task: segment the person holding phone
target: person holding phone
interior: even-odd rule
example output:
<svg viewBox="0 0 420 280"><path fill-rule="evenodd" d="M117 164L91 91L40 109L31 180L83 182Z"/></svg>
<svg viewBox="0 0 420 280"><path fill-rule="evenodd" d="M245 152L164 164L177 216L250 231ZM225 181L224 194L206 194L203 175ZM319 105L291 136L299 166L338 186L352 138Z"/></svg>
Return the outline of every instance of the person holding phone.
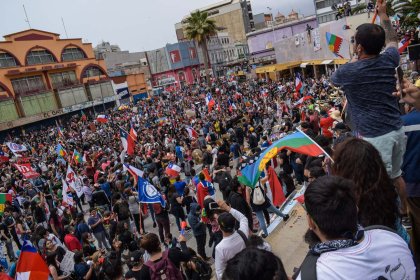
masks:
<svg viewBox="0 0 420 280"><path fill-rule="evenodd" d="M405 186L401 169L405 147L405 139L403 125L400 114L398 99L393 95L396 85L395 68L399 66L400 60L398 49L398 36L387 14L386 0L378 0L376 8L381 21L381 25L366 23L358 26L352 43L355 59L339 68L332 76L331 81L335 86L339 86L344 90L348 103L348 110L351 117L351 123L350 127L354 127L355 134L374 145L380 153L389 175L393 179L401 201L401 214L406 216L407 212Z"/></svg>

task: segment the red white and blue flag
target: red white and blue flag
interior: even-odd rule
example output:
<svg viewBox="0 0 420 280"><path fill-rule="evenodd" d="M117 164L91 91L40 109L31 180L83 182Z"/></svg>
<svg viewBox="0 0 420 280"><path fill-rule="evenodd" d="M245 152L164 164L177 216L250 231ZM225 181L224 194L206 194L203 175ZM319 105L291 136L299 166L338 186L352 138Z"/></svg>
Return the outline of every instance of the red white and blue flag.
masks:
<svg viewBox="0 0 420 280"><path fill-rule="evenodd" d="M134 154L134 142L129 133L120 127L120 137L123 148L123 152L124 152L130 155Z"/></svg>
<svg viewBox="0 0 420 280"><path fill-rule="evenodd" d="M231 113L232 111L237 109L237 108L234 102L229 99L228 98L229 110Z"/></svg>
<svg viewBox="0 0 420 280"><path fill-rule="evenodd" d="M143 171L131 165L127 164L124 163L123 168L124 171L127 171L133 176L134 180L134 185L137 185L138 179L138 177L143 177L144 173Z"/></svg>
<svg viewBox="0 0 420 280"><path fill-rule="evenodd" d="M209 91L206 96L206 104L208 107L209 112L210 112L215 104L215 100L212 97L211 93Z"/></svg>
<svg viewBox="0 0 420 280"><path fill-rule="evenodd" d="M409 46L410 42L410 40L405 37L399 42L398 49L398 50L400 54L404 52L407 47Z"/></svg>
<svg viewBox="0 0 420 280"><path fill-rule="evenodd" d="M107 123L108 121L108 117L109 116L105 115L101 114L103 115L98 115L96 119L98 122L103 123Z"/></svg>
<svg viewBox="0 0 420 280"><path fill-rule="evenodd" d="M16 279L21 280L48 280L50 272L48 266L42 258L40 254L38 254L37 249L27 240L25 240L23 245L21 251L16 267Z"/></svg>
<svg viewBox="0 0 420 280"><path fill-rule="evenodd" d="M298 72L296 75L295 85L296 89L296 92L299 92L299 94L303 86L300 75Z"/></svg>
<svg viewBox="0 0 420 280"><path fill-rule="evenodd" d="M169 163L165 171L166 174L171 177L173 178L178 177L181 171L181 167L173 163Z"/></svg>
<svg viewBox="0 0 420 280"><path fill-rule="evenodd" d="M199 135L198 134L191 126L187 126L185 127L188 133L190 138L193 139L197 139Z"/></svg>

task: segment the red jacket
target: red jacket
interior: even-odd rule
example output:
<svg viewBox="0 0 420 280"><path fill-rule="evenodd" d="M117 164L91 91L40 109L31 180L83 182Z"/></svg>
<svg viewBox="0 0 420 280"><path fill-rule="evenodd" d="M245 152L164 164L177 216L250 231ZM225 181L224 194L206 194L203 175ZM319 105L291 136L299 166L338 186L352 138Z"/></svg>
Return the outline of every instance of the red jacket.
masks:
<svg viewBox="0 0 420 280"><path fill-rule="evenodd" d="M77 250L82 251L82 246L77 237L72 234L67 234L64 238L64 242L69 251L73 251Z"/></svg>
<svg viewBox="0 0 420 280"><path fill-rule="evenodd" d="M321 118L320 122L320 126L322 130L322 135L323 135L328 138L332 138L333 137L332 126L334 121L335 120L330 117L323 117L325 118Z"/></svg>

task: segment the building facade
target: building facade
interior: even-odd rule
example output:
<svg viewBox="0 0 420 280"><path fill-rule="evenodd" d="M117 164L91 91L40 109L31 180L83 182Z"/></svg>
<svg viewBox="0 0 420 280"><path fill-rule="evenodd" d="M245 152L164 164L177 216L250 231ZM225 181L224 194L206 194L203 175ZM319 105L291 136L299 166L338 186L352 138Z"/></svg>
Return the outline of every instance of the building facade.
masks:
<svg viewBox="0 0 420 280"><path fill-rule="evenodd" d="M105 64L103 60L96 60L91 43L83 43L81 38L69 39L61 39L59 34L34 29L30 29L4 36L4 41L0 41L0 131L32 123L97 105L103 105L116 100L113 89L105 69Z"/></svg>
<svg viewBox="0 0 420 280"><path fill-rule="evenodd" d="M217 76L221 76L226 74L230 67L247 61L249 52L248 49L248 45L239 42L235 43L231 41L227 33L218 33L219 35L211 37L208 41L208 50L209 58L212 68L213 72Z"/></svg>
<svg viewBox="0 0 420 280"><path fill-rule="evenodd" d="M217 27L229 36L232 42L239 42L246 43L246 33L250 32L254 27L252 9L250 1L242 0L225 0L202 8L198 9L203 12L207 12L209 18L215 21ZM190 15L186 15L180 23L175 24L175 27L178 41L186 40L185 24L185 20Z"/></svg>
<svg viewBox="0 0 420 280"><path fill-rule="evenodd" d="M127 51L120 51L116 52L106 52L102 54L106 65L108 74L117 85L123 81L127 83L129 94L131 94L134 100L146 97L152 91L151 82L151 74L146 52L135 52L131 53Z"/></svg>
<svg viewBox="0 0 420 280"><path fill-rule="evenodd" d="M349 1L345 0L315 0L315 7L317 18L319 24L325 23L336 20L337 11L335 7L333 6L338 7L343 5L347 2L349 3L352 8L362 3L366 3L367 5L368 0L353 0Z"/></svg>
<svg viewBox="0 0 420 280"><path fill-rule="evenodd" d="M120 47L117 45L112 45L108 42L104 42L103 40L103 42L97 45L94 49L95 56L97 59L101 59L105 58L103 56L104 53L119 52L121 51Z"/></svg>
<svg viewBox="0 0 420 280"><path fill-rule="evenodd" d="M295 35L317 27L316 15L303 18L296 17L295 13L292 12L293 19L284 19L278 15L276 18L278 21L273 22L270 26L247 34L249 51L250 55L249 60L251 64L267 64L274 63L276 60L274 48L274 43L294 36Z"/></svg>
<svg viewBox="0 0 420 280"><path fill-rule="evenodd" d="M173 44L168 44L163 48L158 49L147 52L153 87L173 87L177 88L186 85L196 83L200 81L200 68L199 51L194 42L192 41L184 41Z"/></svg>

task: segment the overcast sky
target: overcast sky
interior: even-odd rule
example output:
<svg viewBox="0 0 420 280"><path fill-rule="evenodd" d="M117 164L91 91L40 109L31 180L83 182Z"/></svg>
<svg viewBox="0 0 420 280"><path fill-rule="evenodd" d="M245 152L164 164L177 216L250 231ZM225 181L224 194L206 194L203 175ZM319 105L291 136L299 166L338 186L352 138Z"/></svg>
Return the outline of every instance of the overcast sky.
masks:
<svg viewBox="0 0 420 280"><path fill-rule="evenodd" d="M113 44L118 44L123 50L136 51L150 50L161 47L168 43L177 42L176 38L174 24L179 21L192 10L218 2L217 0L90 0L0 0L2 13L0 20L0 36L24 30L29 28L26 21L22 5L25 5L32 28L58 33L65 39L65 32L60 18L63 17L69 38L83 38L85 42L90 42L95 46L102 41L108 41ZM314 7L313 0L251 0L254 14L268 11L267 6L272 8L274 15L279 11L286 15L293 9L304 15L314 14Z"/></svg>

